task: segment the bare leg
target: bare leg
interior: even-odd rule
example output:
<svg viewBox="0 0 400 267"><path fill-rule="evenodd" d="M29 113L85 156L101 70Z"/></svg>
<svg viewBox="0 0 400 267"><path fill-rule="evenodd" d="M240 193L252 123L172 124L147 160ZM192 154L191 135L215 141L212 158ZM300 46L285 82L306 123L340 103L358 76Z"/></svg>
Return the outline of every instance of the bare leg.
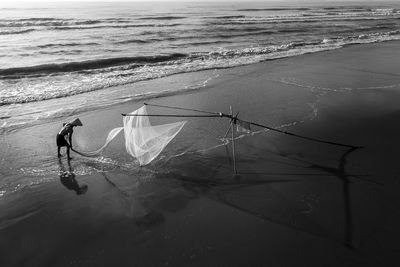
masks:
<svg viewBox="0 0 400 267"><path fill-rule="evenodd" d="M72 159L70 156L70 148L71 147L67 146L67 156L68 160Z"/></svg>
<svg viewBox="0 0 400 267"><path fill-rule="evenodd" d="M58 150L57 156L60 157L61 157L60 151L60 147L58 145L58 149L57 152Z"/></svg>

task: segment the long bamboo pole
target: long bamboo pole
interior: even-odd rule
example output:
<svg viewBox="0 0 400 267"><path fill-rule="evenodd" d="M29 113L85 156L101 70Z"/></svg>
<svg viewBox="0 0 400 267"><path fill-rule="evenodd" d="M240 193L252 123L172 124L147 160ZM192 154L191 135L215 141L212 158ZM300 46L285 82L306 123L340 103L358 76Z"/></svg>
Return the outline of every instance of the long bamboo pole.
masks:
<svg viewBox="0 0 400 267"><path fill-rule="evenodd" d="M169 106L154 104L144 103L144 105L156 107L168 108L173 109L179 110L192 111L208 114L212 114L219 115L223 114L223 113L207 111L200 110L196 109L192 109L180 107Z"/></svg>
<svg viewBox="0 0 400 267"><path fill-rule="evenodd" d="M273 131L288 135L303 139L316 142L328 144L345 147L352 148L362 148L362 146L356 146L345 144L329 141L306 136L300 135L293 133L281 130L271 127L257 123L249 121L238 119L240 121L248 123L252 125L267 129Z"/></svg>
<svg viewBox="0 0 400 267"><path fill-rule="evenodd" d="M235 118L236 120L240 122L240 121L248 123L252 125L270 130L295 137L311 141L322 143L339 146L351 148L362 148L362 146L357 146L340 143L315 138L301 135L281 130L265 125L250 121ZM228 118L233 119L233 114L227 114L219 112L213 112L187 108L159 105L144 103L146 105L166 108L184 110L188 111L192 111L209 114L216 115L215 117L224 117Z"/></svg>
<svg viewBox="0 0 400 267"><path fill-rule="evenodd" d="M233 119L234 121L232 108L230 105L230 114L232 118L231 121L231 129L232 145L232 149L233 165L234 173L237 174L236 162L235 151L235 142L234 129L235 121L234 123Z"/></svg>
<svg viewBox="0 0 400 267"><path fill-rule="evenodd" d="M209 117L220 117L222 116L216 115L187 115L169 114L124 114L123 112L122 116L138 116L155 117Z"/></svg>

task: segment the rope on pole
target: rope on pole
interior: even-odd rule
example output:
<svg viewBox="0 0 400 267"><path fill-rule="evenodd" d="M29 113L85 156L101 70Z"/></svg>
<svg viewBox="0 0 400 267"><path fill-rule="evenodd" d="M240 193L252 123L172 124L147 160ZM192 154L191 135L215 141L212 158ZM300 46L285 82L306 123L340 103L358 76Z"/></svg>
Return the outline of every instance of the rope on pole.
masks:
<svg viewBox="0 0 400 267"><path fill-rule="evenodd" d="M356 146L339 143L335 142L329 141L324 140L311 137L304 136L289 132L281 130L271 127L257 123L249 121L238 119L240 121L248 123L252 125L267 129L273 131L288 135L303 139L316 142L328 144L345 147L352 148L362 148L362 146Z"/></svg>
<svg viewBox="0 0 400 267"><path fill-rule="evenodd" d="M144 105L174 109L180 110L193 111L208 114L215 115L209 117L224 117L229 118L235 122L240 121L256 126L284 134L303 139L316 142L344 147L353 148L364 148L361 146L356 146L345 144L329 141L301 135L281 130L254 122L240 119L232 114L227 114L220 112L213 112L194 109L185 108L169 106L160 105L144 103ZM202 115L177 115L176 117L182 116L193 117L206 117L205 115L201 116ZM174 115L165 115L165 118L169 116L174 117ZM128 115L130 114L125 114Z"/></svg>
<svg viewBox="0 0 400 267"><path fill-rule="evenodd" d="M152 106L157 107L167 108L179 110L192 111L208 114L213 114L223 116L220 114L227 115L219 112L202 111L204 110L201 110L193 109L178 107L168 106L153 104L144 103L144 105Z"/></svg>
<svg viewBox="0 0 400 267"><path fill-rule="evenodd" d="M179 107L170 106L160 105L155 104L143 103L144 105L158 107L173 109L179 110L192 111L206 114L217 115L216 117L225 117L231 119L235 119L236 122L238 119L237 117L238 113L237 113L235 118L233 117L233 113L232 115L223 113L221 112L216 112L206 111L202 110L185 108Z"/></svg>
<svg viewBox="0 0 400 267"><path fill-rule="evenodd" d="M234 119L238 116L236 115L234 118L233 115L232 107L230 105L230 112L231 118L232 116L230 127L231 125L231 131L232 145L232 149L233 165L233 169L235 174L237 174L236 162L235 149L235 144L234 127L235 123L236 125L236 120Z"/></svg>
<svg viewBox="0 0 400 267"><path fill-rule="evenodd" d="M207 118L214 117L222 117L219 115L186 115L168 114L120 114L123 116L138 116L155 117L209 117Z"/></svg>

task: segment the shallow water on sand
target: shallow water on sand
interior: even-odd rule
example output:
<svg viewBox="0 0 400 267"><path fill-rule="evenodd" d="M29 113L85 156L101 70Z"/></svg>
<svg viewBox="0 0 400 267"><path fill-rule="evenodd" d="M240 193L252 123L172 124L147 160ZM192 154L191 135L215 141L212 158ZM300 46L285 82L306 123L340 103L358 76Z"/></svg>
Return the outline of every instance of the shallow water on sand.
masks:
<svg viewBox="0 0 400 267"><path fill-rule="evenodd" d="M268 263L273 266L295 265L300 262L309 265L360 265L392 262L397 259L395 237L398 231L398 164L392 148L398 141L399 130L395 123L398 119L399 79L393 72L399 61L390 60L398 43L377 46L350 47L345 50L220 71L204 91L189 92L178 96L168 96L151 101L160 104L226 112L231 104L240 117L309 136L329 138L334 141L366 146L354 151L303 141L252 128L254 134L238 136L236 147L238 176L232 174L231 146L221 141L230 121L207 119L190 119L182 131L171 143L157 160L145 167L139 167L124 150L122 136L118 137L100 158L88 159L77 156L68 164L64 156L60 161L55 156L54 137L62 123L55 121L2 135L1 167L2 177L0 191L0 246L3 251L20 251L0 260L1 265L56 266L112 265L127 266L193 265L244 266ZM78 115L85 125L74 132L76 148L91 150L101 145L108 131L122 123L120 114L140 107L141 103L131 102L118 107ZM368 65L365 53L372 55L379 52L379 59ZM176 120L154 119L153 124L165 123ZM151 108L153 114L166 110ZM156 84L148 80L148 86Z"/></svg>

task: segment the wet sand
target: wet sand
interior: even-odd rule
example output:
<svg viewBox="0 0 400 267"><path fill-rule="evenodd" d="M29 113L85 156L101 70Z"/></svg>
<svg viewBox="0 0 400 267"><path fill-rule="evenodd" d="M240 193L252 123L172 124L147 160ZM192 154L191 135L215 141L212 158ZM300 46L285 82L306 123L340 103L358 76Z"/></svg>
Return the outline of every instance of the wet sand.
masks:
<svg viewBox="0 0 400 267"><path fill-rule="evenodd" d="M294 133L364 147L354 150L303 140L290 136L253 128L253 134L238 136L236 143L237 176L232 173L231 144L226 145L220 140L230 123L227 119L190 118L183 130L168 146L158 159L144 167L139 167L125 151L123 136L119 136L99 158L89 159L73 154L74 159L68 163L64 156L60 161L56 158L55 136L63 121L54 121L11 132L1 137L0 224L0 266L295 266L398 266L400 209L400 169L398 163L400 100L400 41L376 44L350 46L343 49L266 62L237 68L206 71L216 76L204 89L149 100L145 102L207 110L229 112L229 106L243 118ZM105 109L78 114L85 126L75 129L74 144L76 149L93 150L100 146L109 130L122 124L121 114L139 108L143 102L130 102ZM143 86L169 86L175 81L200 74L192 73L144 82ZM149 114L188 114L181 112L149 107ZM179 119L151 118L154 124L171 122Z"/></svg>

